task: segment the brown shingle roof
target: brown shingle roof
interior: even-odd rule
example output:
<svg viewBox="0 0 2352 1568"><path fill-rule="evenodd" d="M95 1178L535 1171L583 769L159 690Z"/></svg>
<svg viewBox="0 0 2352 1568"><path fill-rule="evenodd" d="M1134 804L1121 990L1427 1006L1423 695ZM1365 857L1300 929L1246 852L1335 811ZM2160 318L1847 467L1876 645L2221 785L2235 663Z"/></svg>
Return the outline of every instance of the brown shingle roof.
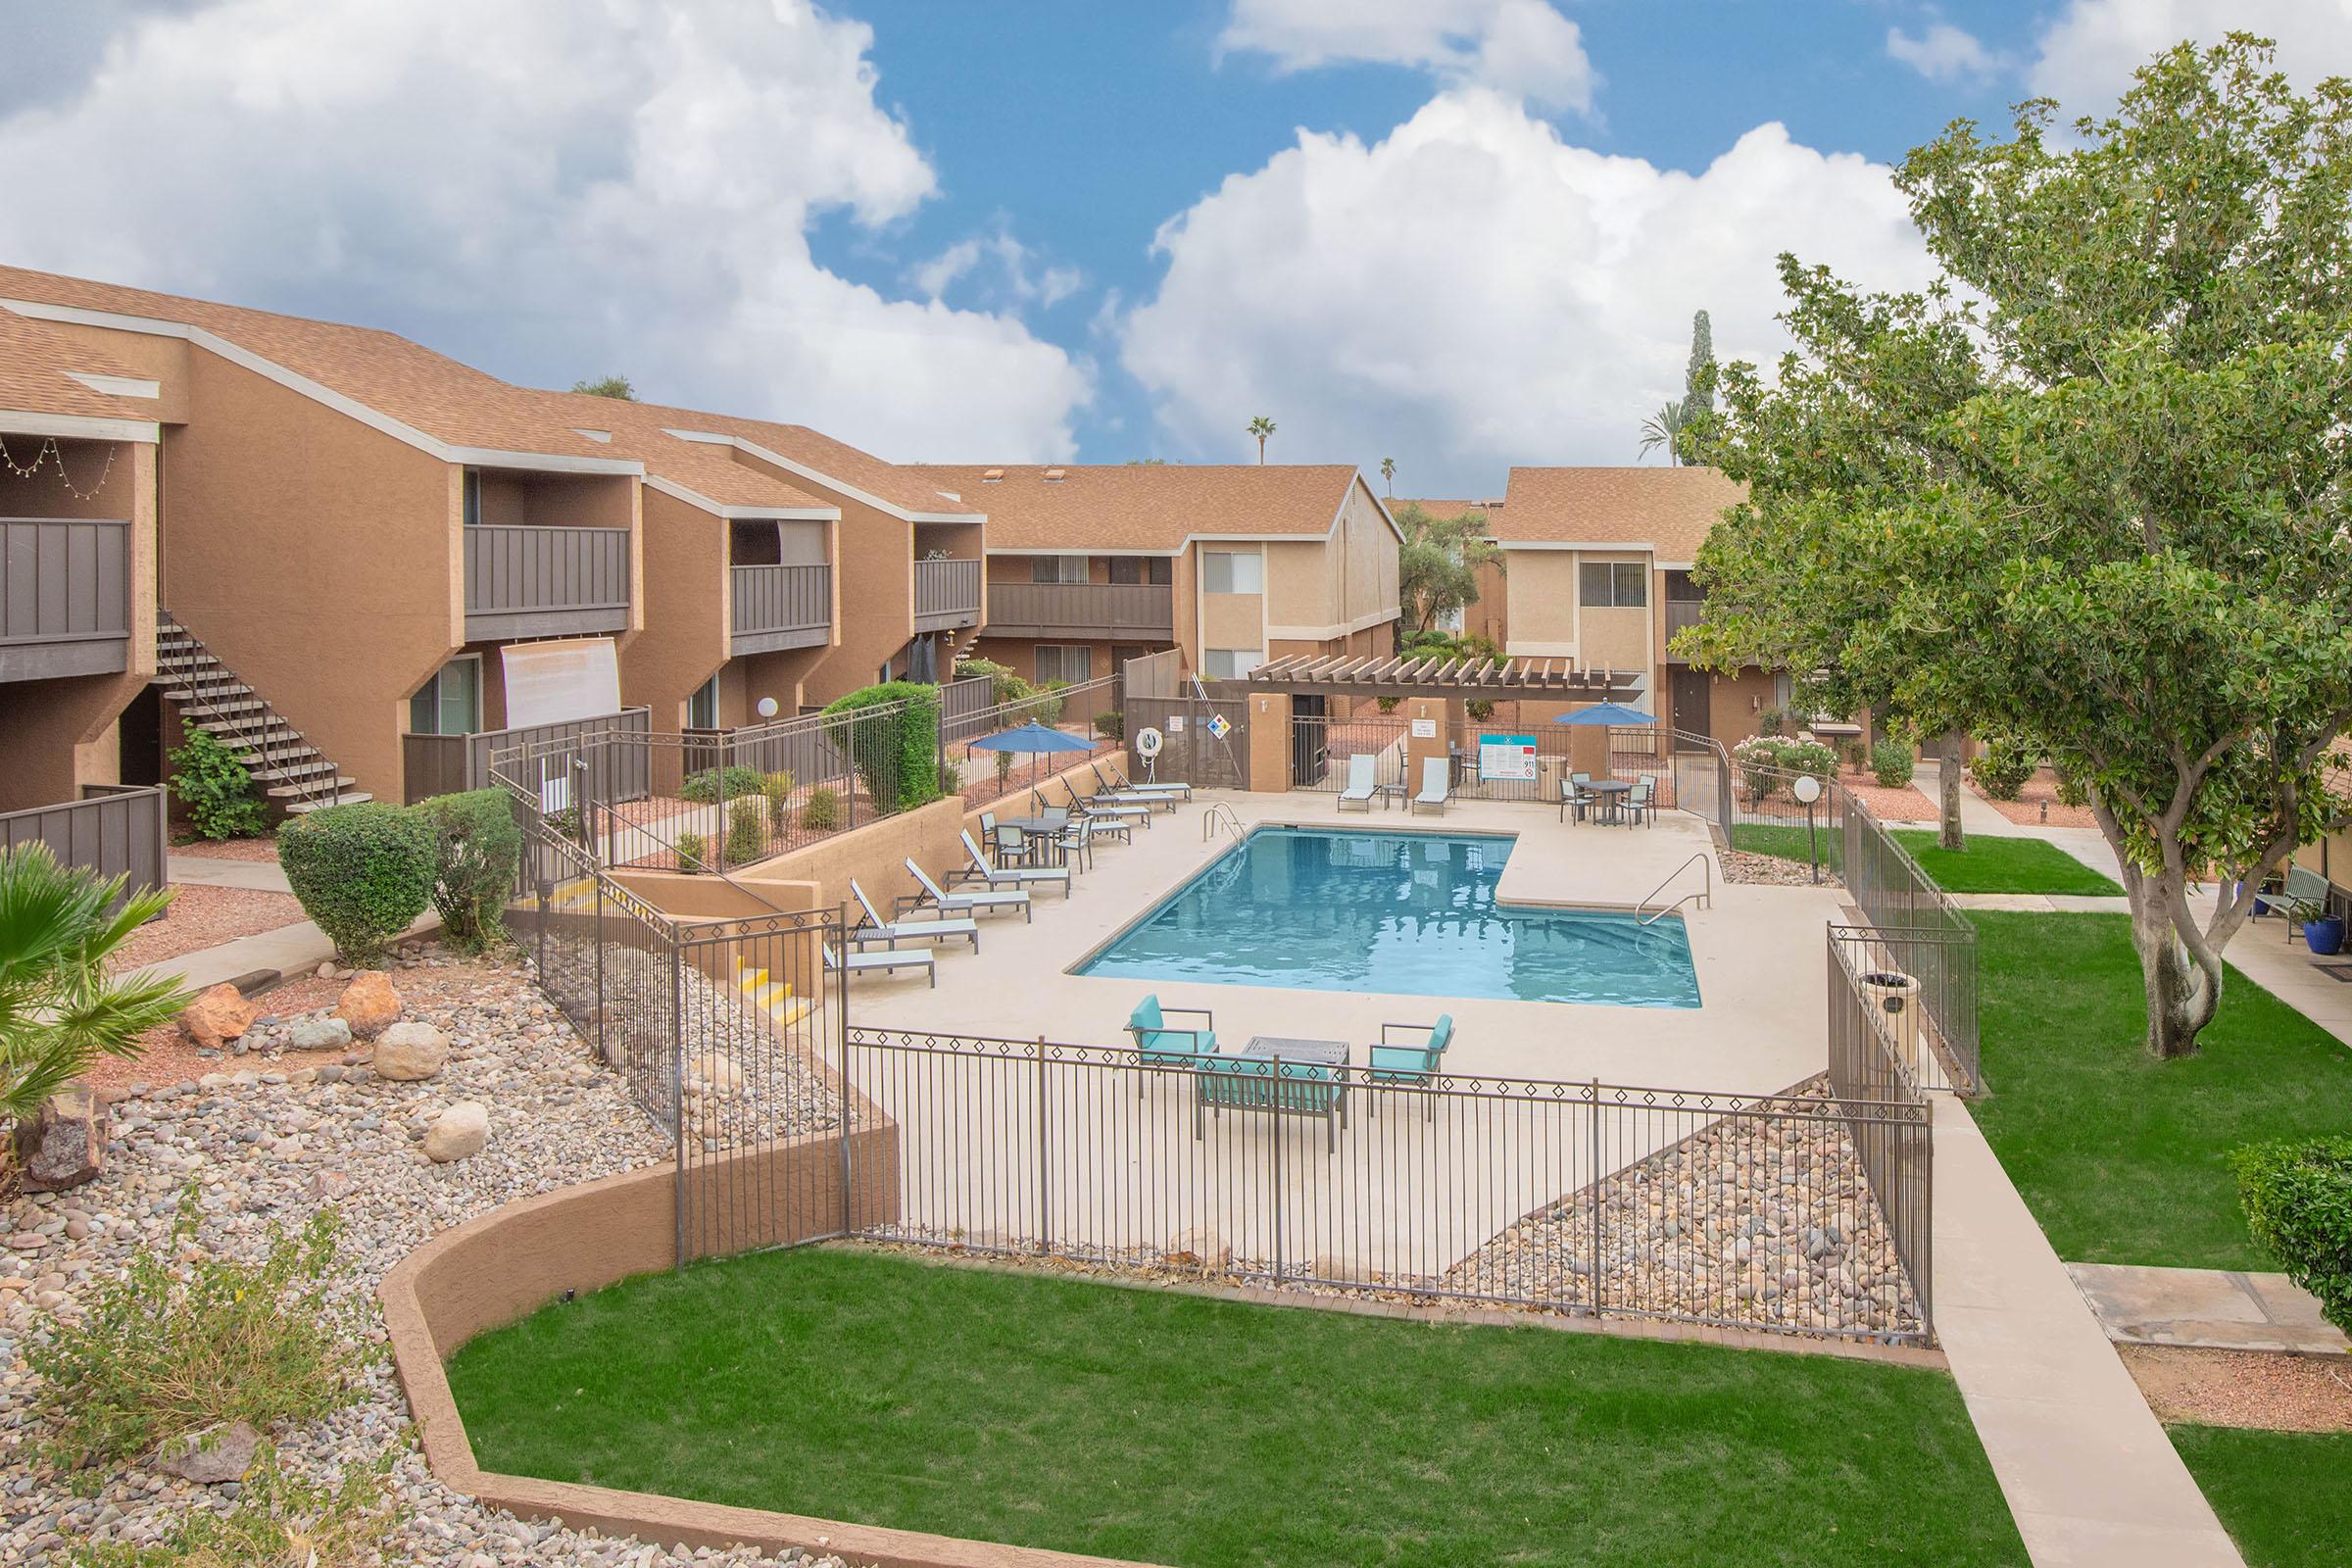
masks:
<svg viewBox="0 0 2352 1568"><path fill-rule="evenodd" d="M152 404L97 391L73 378L71 372L144 378L98 349L81 343L38 321L0 309L0 411L24 414L134 419L152 423L156 415Z"/></svg>
<svg viewBox="0 0 2352 1568"><path fill-rule="evenodd" d="M1646 545L1660 560L1690 561L1723 510L1744 498L1744 489L1714 468L1657 466L1514 467L1510 469L1504 507L1491 515L1494 536L1506 543L1584 543Z"/></svg>
<svg viewBox="0 0 2352 1568"><path fill-rule="evenodd" d="M899 466L804 426L647 403L639 407L658 416L665 428L732 436L783 458L842 486L861 492L907 513L979 517L987 512L985 505L951 502L909 467Z"/></svg>
<svg viewBox="0 0 2352 1568"><path fill-rule="evenodd" d="M437 439L453 445L520 453L604 458L612 454L551 418L535 395L386 331L286 316L9 267L0 267L0 301L14 299L190 324Z"/></svg>
<svg viewBox="0 0 2352 1568"><path fill-rule="evenodd" d="M773 509L780 511L826 509L839 513L833 503L775 475L772 471L738 459L732 449L704 442L686 441L666 432L678 424L685 411L581 394L549 392L538 394L565 427L608 430L613 439L603 447L610 455L640 460L649 475L669 480L719 506Z"/></svg>
<svg viewBox="0 0 2352 1568"><path fill-rule="evenodd" d="M1116 550L1176 553L1190 535L1296 535L1321 537L1330 532L1358 470L1348 466L1059 465L1065 477L1049 482L1045 466L1003 466L1001 480L983 480L993 466L917 466L906 470L988 514L988 546L1000 550Z"/></svg>

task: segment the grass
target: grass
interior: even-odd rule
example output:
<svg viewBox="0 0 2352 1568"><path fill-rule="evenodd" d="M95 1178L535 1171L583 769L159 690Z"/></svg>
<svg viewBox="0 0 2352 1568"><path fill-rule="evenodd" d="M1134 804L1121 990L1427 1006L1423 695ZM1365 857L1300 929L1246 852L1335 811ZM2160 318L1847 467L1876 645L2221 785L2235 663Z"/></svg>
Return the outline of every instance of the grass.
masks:
<svg viewBox="0 0 2352 1568"><path fill-rule="evenodd" d="M1895 828L1891 834L1941 888L1950 893L2123 896L2122 886L2047 841L2035 838L1969 835L1964 850L1954 852L1938 849L1935 830Z"/></svg>
<svg viewBox="0 0 2352 1568"><path fill-rule="evenodd" d="M1731 846L1737 850L1811 864L1815 847L1804 824L1738 823L1731 830ZM1819 860L1825 870L1836 871L1841 863L1842 830L1826 821L1817 828Z"/></svg>
<svg viewBox="0 0 2352 1568"><path fill-rule="evenodd" d="M476 1339L456 1356L450 1377L478 1456L487 1469L1193 1568L1429 1564L1588 1565L2024 1563L2023 1549L1954 1386L1942 1372L1843 1359L1520 1329L1431 1325L949 1266L855 1251L805 1249L753 1255L632 1280Z"/></svg>
<svg viewBox="0 0 2352 1568"><path fill-rule="evenodd" d="M2195 1426L2170 1428L2173 1443L2251 1568L2336 1568L2345 1562L2352 1536L2352 1433L2288 1433Z"/></svg>
<svg viewBox="0 0 2352 1568"><path fill-rule="evenodd" d="M1982 1060L1991 1094L1975 1111L1991 1146L2062 1257L2071 1260L2232 1269L2276 1269L2250 1240L2224 1156L2245 1143L2336 1132L2352 1124L2352 1051L2233 969L2228 970L2222 1005L2195 1057L2161 1063L2145 1054L2141 979L2125 915L1971 911L1980 933Z"/></svg>

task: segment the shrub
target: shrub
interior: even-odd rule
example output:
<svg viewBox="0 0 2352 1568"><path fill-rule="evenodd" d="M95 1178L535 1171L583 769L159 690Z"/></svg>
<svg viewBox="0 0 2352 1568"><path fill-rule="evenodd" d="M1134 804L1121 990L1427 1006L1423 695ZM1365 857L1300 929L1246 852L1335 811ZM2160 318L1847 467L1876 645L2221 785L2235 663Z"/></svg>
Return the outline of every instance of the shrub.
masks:
<svg viewBox="0 0 2352 1568"><path fill-rule="evenodd" d="M761 790L771 831L780 837L790 833L790 799L796 785L795 776L788 770L778 770L765 775Z"/></svg>
<svg viewBox="0 0 2352 1568"><path fill-rule="evenodd" d="M836 733L880 812L887 813L910 808L937 798L941 774L937 764L940 704L938 688L921 682L894 681L864 688L832 702L823 710L827 716L841 719L844 733ZM884 708L882 714L867 714L863 710Z"/></svg>
<svg viewBox="0 0 2352 1568"><path fill-rule="evenodd" d="M2005 802L2018 800L2027 781L2033 774L2037 764L2034 751L2026 741L2015 736L1997 735L1988 738L1984 750L1969 763L1969 770L1978 787L1988 799Z"/></svg>
<svg viewBox="0 0 2352 1568"><path fill-rule="evenodd" d="M127 1462L151 1454L160 1445L240 1419L266 1433L281 1422L317 1420L345 1403L369 1354L364 1293L337 1298L328 1285L336 1270L340 1220L332 1209L320 1210L297 1233L272 1224L260 1261L248 1263L197 1246L199 1187L184 1189L166 1248L136 1255L123 1275L95 1284L77 1320L55 1320L47 1344L28 1337L24 1356L41 1381L39 1396L62 1460Z"/></svg>
<svg viewBox="0 0 2352 1568"><path fill-rule="evenodd" d="M1397 696L1382 696L1375 699L1375 705L1378 710L1383 713L1393 713L1401 702L1401 698Z"/></svg>
<svg viewBox="0 0 2352 1568"><path fill-rule="evenodd" d="M831 831L839 825L841 810L840 797L837 791L829 786L820 785L813 788L803 808L801 817L803 826L811 831Z"/></svg>
<svg viewBox="0 0 2352 1568"><path fill-rule="evenodd" d="M1485 722L1493 718L1495 710L1495 705L1493 701L1484 699L1473 699L1464 703L1465 715L1475 722Z"/></svg>
<svg viewBox="0 0 2352 1568"><path fill-rule="evenodd" d="M282 1467L273 1445L262 1445L231 1507L190 1509L148 1546L121 1540L86 1544L74 1560L77 1568L369 1568L381 1560L381 1547L402 1523L403 1512L389 1482L399 1449L388 1447L368 1462L347 1464L336 1486L302 1480Z"/></svg>
<svg viewBox="0 0 2352 1568"><path fill-rule="evenodd" d="M943 797L960 793L963 787L960 767L951 759L942 756L940 760L940 792Z"/></svg>
<svg viewBox="0 0 2352 1568"><path fill-rule="evenodd" d="M89 870L63 866L46 844L33 840L0 855L0 1123L31 1115L48 1097L102 1054L136 1058L144 1031L170 1022L185 1004L186 994L173 980L117 976L108 971L107 957L171 901L168 891L139 892L111 915L107 907L123 889L125 878L102 879Z"/></svg>
<svg viewBox="0 0 2352 1568"><path fill-rule="evenodd" d="M2352 1137L2336 1136L2254 1146L2236 1151L2230 1157L2253 1239L2279 1262L2291 1279L2319 1299L2326 1319L2352 1334Z"/></svg>
<svg viewBox="0 0 2352 1568"><path fill-rule="evenodd" d="M1858 736L1844 741L1840 747L1841 758L1846 767L1858 771L1867 765L1869 758L1869 748Z"/></svg>
<svg viewBox="0 0 2352 1568"><path fill-rule="evenodd" d="M1881 787L1899 788L1909 785L1914 777L1916 760L1913 748L1893 738L1881 738L1870 749L1870 766L1876 781Z"/></svg>
<svg viewBox="0 0 2352 1568"><path fill-rule="evenodd" d="M2088 785L2063 768L2054 769L2053 790L2056 801L2061 805L2076 808L2088 807L2090 800Z"/></svg>
<svg viewBox="0 0 2352 1568"><path fill-rule="evenodd" d="M999 794L1004 793L1008 787L1015 760L1015 754L1001 750L994 753L995 760L994 767Z"/></svg>
<svg viewBox="0 0 2352 1568"><path fill-rule="evenodd" d="M1113 740L1124 739L1123 712L1119 710L1107 710L1094 715L1093 727L1095 734Z"/></svg>
<svg viewBox="0 0 2352 1568"><path fill-rule="evenodd" d="M1035 688L1036 696L1024 706L1020 716L1026 721L1033 721L1049 726L1059 724L1066 702L1059 694L1070 688L1071 682L1056 679L1044 682Z"/></svg>
<svg viewBox="0 0 2352 1568"><path fill-rule="evenodd" d="M697 873L707 868L708 844L704 835L691 831L681 831L675 840L674 849L679 870Z"/></svg>
<svg viewBox="0 0 2352 1568"><path fill-rule="evenodd" d="M707 805L718 803L722 794L728 800L763 793L766 777L757 769L739 764L704 769L688 776L680 788L680 798L690 803Z"/></svg>
<svg viewBox="0 0 2352 1568"><path fill-rule="evenodd" d="M503 912L514 881L523 840L506 792L493 788L432 798L416 808L433 824L436 852L432 904L441 916L445 941L462 952L479 952L503 935Z"/></svg>
<svg viewBox="0 0 2352 1568"><path fill-rule="evenodd" d="M1776 754L1778 765L1787 772L1813 775L1826 783L1834 778L1838 763L1837 754L1832 748L1816 741L1795 740L1777 743Z"/></svg>
<svg viewBox="0 0 2352 1568"><path fill-rule="evenodd" d="M753 862L762 858L765 837L762 822L764 803L739 807L727 811L724 839L724 857L727 864L739 866Z"/></svg>
<svg viewBox="0 0 2352 1568"><path fill-rule="evenodd" d="M184 807L191 825L204 838L217 841L262 834L269 825L269 806L247 769L225 746L209 732L191 729L182 745L170 753L172 791Z"/></svg>
<svg viewBox="0 0 2352 1568"><path fill-rule="evenodd" d="M957 661L953 671L956 678L986 677L991 683L991 700L993 705L1004 705L1029 695L1032 689L1027 681L1006 666L989 660L977 658L964 658Z"/></svg>
<svg viewBox="0 0 2352 1568"><path fill-rule="evenodd" d="M436 844L433 822L422 813L373 801L333 807L289 819L279 834L281 867L305 911L335 944L339 959L362 967L379 958L391 942L431 903L435 889Z"/></svg>
<svg viewBox="0 0 2352 1568"><path fill-rule="evenodd" d="M1760 803L1768 799L1777 791L1781 779L1778 770L1778 743L1766 735L1741 740L1732 749L1732 761L1739 767L1750 803Z"/></svg>
<svg viewBox="0 0 2352 1568"><path fill-rule="evenodd" d="M1760 710L1756 718L1757 733L1760 737L1773 738L1781 736L1787 728L1788 716L1784 710L1776 706Z"/></svg>

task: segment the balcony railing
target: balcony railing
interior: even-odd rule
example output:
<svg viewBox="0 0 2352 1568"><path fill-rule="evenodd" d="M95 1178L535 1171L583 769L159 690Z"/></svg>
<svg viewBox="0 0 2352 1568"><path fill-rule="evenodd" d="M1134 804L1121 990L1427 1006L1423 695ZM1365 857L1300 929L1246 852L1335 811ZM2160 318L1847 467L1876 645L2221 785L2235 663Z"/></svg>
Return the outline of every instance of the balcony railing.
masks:
<svg viewBox="0 0 2352 1568"><path fill-rule="evenodd" d="M1665 633L1669 641L1681 631L1699 624L1703 620L1706 605L1704 600L1688 600L1668 599L1665 603ZM1669 649L1665 657L1671 662L1683 662Z"/></svg>
<svg viewBox="0 0 2352 1568"><path fill-rule="evenodd" d="M483 525L465 527L465 597L467 640L595 633L625 630L628 623L631 598L629 530L624 528Z"/></svg>
<svg viewBox="0 0 2352 1568"><path fill-rule="evenodd" d="M764 564L730 566L731 653L738 655L824 645L830 640L832 606L831 566L820 564Z"/></svg>
<svg viewBox="0 0 2352 1568"><path fill-rule="evenodd" d="M122 672L129 666L130 527L127 521L95 519L0 518L0 681Z"/></svg>
<svg viewBox="0 0 2352 1568"><path fill-rule="evenodd" d="M982 563L976 559L914 562L914 630L921 631L971 625L977 621L980 607Z"/></svg>
<svg viewBox="0 0 2352 1568"><path fill-rule="evenodd" d="M990 585L989 631L1012 636L1114 638L1169 641L1173 636L1173 595L1170 586L1146 584L999 582Z"/></svg>

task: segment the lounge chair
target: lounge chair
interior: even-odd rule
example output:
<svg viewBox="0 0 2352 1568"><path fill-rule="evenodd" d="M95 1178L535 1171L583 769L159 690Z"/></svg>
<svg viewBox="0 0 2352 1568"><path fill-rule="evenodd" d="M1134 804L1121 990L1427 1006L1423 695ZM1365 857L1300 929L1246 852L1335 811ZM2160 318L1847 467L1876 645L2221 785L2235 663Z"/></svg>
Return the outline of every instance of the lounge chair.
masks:
<svg viewBox="0 0 2352 1568"><path fill-rule="evenodd" d="M994 890L951 893L941 889L915 861L908 858L904 862L922 890L921 895L903 897L898 911L903 915L908 908L935 907L943 914L955 913L971 914L986 909L1020 909L1026 921L1034 917L1027 892Z"/></svg>
<svg viewBox="0 0 2352 1568"><path fill-rule="evenodd" d="M979 947L979 926L975 920L936 916L929 918L890 920L883 918L854 877L849 886L867 922L848 932L848 941L855 946L878 942L891 946L913 941L967 938L976 954Z"/></svg>
<svg viewBox="0 0 2352 1568"><path fill-rule="evenodd" d="M1105 778L1099 768L1090 763L1100 786L1091 800L1112 806L1155 808L1163 808L1171 812L1184 802L1184 797L1169 791L1132 788Z"/></svg>
<svg viewBox="0 0 2352 1568"><path fill-rule="evenodd" d="M1018 888L1032 885L1059 887L1066 897L1073 884L1073 874L1070 866L996 866L991 864L967 830L958 835L971 862L966 871L966 877L975 877L992 888ZM1008 849L1026 840L1020 836L1006 839ZM1020 829L1005 827L1000 831L1009 835L1020 835Z"/></svg>
<svg viewBox="0 0 2352 1568"><path fill-rule="evenodd" d="M1135 816L1141 815L1149 827L1150 808L1095 809L1082 796L1075 801L1075 815L1061 827L1065 841L1069 838L1071 827L1077 823L1085 823L1090 837L1114 837L1121 843L1131 843Z"/></svg>
<svg viewBox="0 0 2352 1568"><path fill-rule="evenodd" d="M1369 811L1375 795L1377 756L1367 753L1349 755L1348 784L1338 797L1337 808L1341 810L1355 808Z"/></svg>
<svg viewBox="0 0 2352 1568"><path fill-rule="evenodd" d="M1426 1088L1443 1069L1441 1061L1454 1032L1451 1014L1442 1014L1433 1025L1383 1023L1380 1041L1369 1049L1368 1083ZM1418 1044L1396 1038L1396 1032L1423 1034ZM1425 1097L1425 1116L1434 1117L1435 1097ZM1376 1115L1381 1096L1372 1096L1372 1113Z"/></svg>
<svg viewBox="0 0 2352 1568"><path fill-rule="evenodd" d="M1105 778L1100 766L1090 760L1089 765L1097 779L1099 787L1121 793L1144 795L1165 795L1188 801L1192 798L1193 786L1186 781L1152 781L1140 782L1118 775Z"/></svg>
<svg viewBox="0 0 2352 1568"><path fill-rule="evenodd" d="M1210 1010L1180 1007L1162 1007L1154 994L1149 994L1134 1007L1126 1028L1135 1041L1141 1067L1190 1067L1218 1053ZM1170 1027L1166 1020L1169 1013L1202 1018L1202 1028ZM1138 1097L1145 1095L1145 1075L1138 1073Z"/></svg>
<svg viewBox="0 0 2352 1568"><path fill-rule="evenodd" d="M1450 758L1428 757L1423 759L1422 788L1410 803L1415 813L1428 809L1442 815L1446 809L1449 795Z"/></svg>
<svg viewBox="0 0 2352 1568"><path fill-rule="evenodd" d="M873 952L852 950L845 955L826 942L821 947L827 968L845 976L858 972L884 972L912 968L924 970L932 987L936 989L936 952L930 948L910 949L895 949Z"/></svg>

